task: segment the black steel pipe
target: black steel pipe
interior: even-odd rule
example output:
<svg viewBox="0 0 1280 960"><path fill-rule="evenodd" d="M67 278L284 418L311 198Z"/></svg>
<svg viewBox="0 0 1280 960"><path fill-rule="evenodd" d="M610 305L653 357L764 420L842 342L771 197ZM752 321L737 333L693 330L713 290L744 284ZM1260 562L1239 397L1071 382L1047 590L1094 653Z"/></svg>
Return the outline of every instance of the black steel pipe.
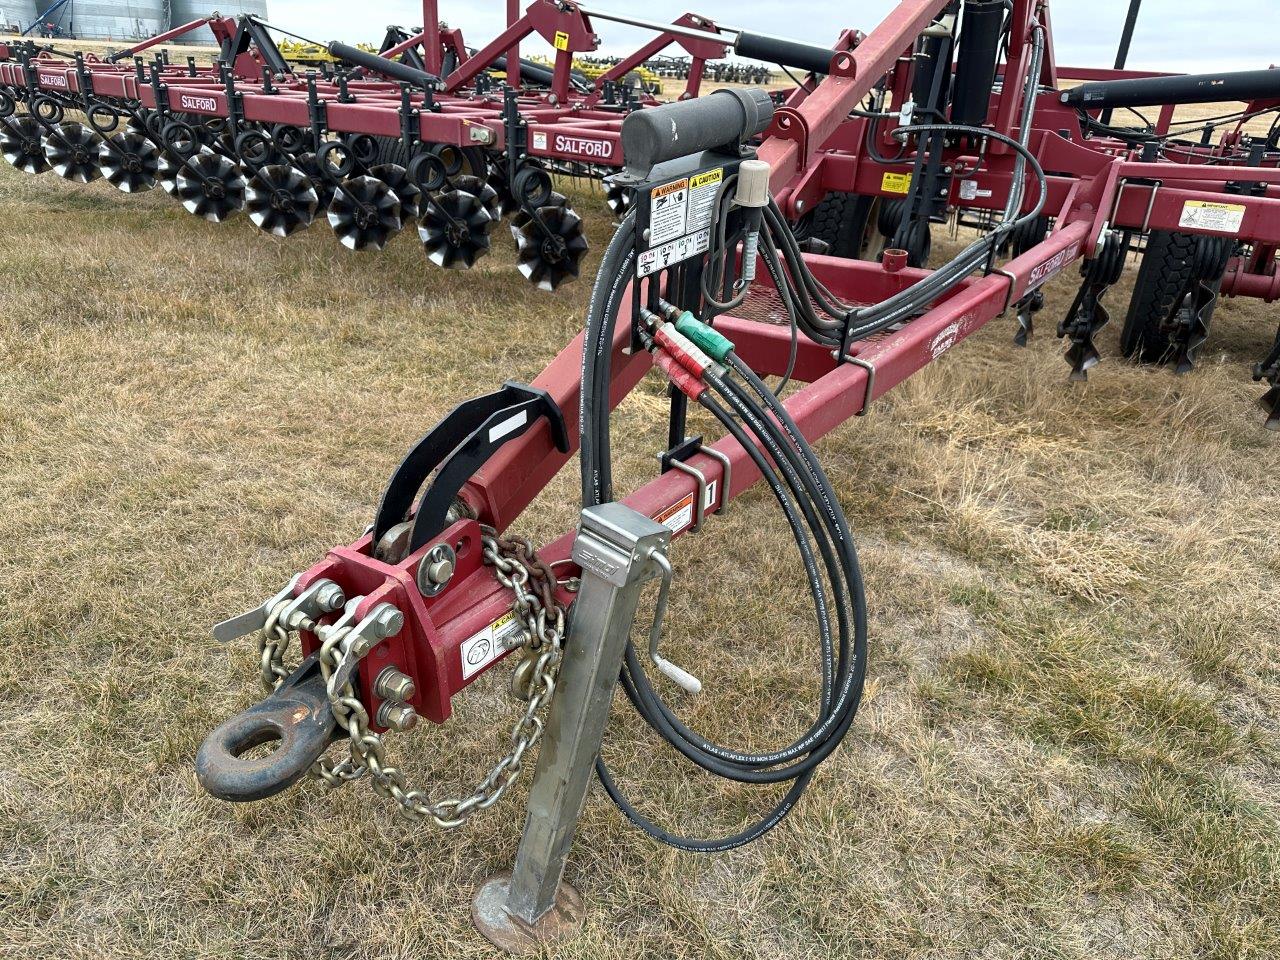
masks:
<svg viewBox="0 0 1280 960"><path fill-rule="evenodd" d="M429 73L400 62L336 41L327 45L328 52L337 59L398 81L421 86L433 86L439 83L439 78Z"/></svg>
<svg viewBox="0 0 1280 960"><path fill-rule="evenodd" d="M1062 103L1089 109L1133 107L1280 99L1280 69L1228 72L1085 83L1064 92L1061 96Z"/></svg>
<svg viewBox="0 0 1280 960"><path fill-rule="evenodd" d="M733 46L736 53L744 57L824 75L829 72L832 58L836 55L836 51L816 45L764 35L743 32L738 34Z"/></svg>

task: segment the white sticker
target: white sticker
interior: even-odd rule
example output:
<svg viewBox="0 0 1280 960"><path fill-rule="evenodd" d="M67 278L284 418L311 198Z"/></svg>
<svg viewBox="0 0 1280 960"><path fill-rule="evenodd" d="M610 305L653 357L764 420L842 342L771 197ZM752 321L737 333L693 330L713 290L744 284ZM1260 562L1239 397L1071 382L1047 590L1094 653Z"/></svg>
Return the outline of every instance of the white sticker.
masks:
<svg viewBox="0 0 1280 960"><path fill-rule="evenodd" d="M1240 231L1247 208L1245 205L1190 200L1185 202L1179 221L1180 227L1235 233Z"/></svg>
<svg viewBox="0 0 1280 960"><path fill-rule="evenodd" d="M695 493L691 492L683 497L674 505L660 512L654 519L676 533L691 525L694 519ZM704 496L704 513L711 510L715 504L716 500L717 481L711 481L707 484Z"/></svg>
<svg viewBox="0 0 1280 960"><path fill-rule="evenodd" d="M527 410L523 410L508 418L490 429L488 437L490 443L493 443L527 423L528 415Z"/></svg>
<svg viewBox="0 0 1280 960"><path fill-rule="evenodd" d="M463 679L468 679L492 663L504 653L520 644L523 639L523 626L511 610L497 620L464 642L461 647L461 665Z"/></svg>
<svg viewBox="0 0 1280 960"><path fill-rule="evenodd" d="M684 236L641 253L639 258L637 271L639 276L643 277L708 250L710 241L710 228L697 233Z"/></svg>
<svg viewBox="0 0 1280 960"><path fill-rule="evenodd" d="M970 201L979 198L988 198L992 196L992 191L980 189L977 181L973 180L963 180L959 186L959 196L961 200Z"/></svg>
<svg viewBox="0 0 1280 960"><path fill-rule="evenodd" d="M673 532L678 532L693 523L695 494L690 492L674 505L659 513L654 519L667 527Z"/></svg>
<svg viewBox="0 0 1280 960"><path fill-rule="evenodd" d="M689 182L689 197L685 233L692 233L711 226L714 220L715 202L719 195L723 179L723 167L692 176Z"/></svg>
<svg viewBox="0 0 1280 960"><path fill-rule="evenodd" d="M686 233L686 226L689 192L689 179L685 178L653 188L650 193L650 219L648 245L653 247L674 239Z"/></svg>
<svg viewBox="0 0 1280 960"><path fill-rule="evenodd" d="M535 150L547 150L548 137L546 132L537 132L535 131L532 136L532 145Z"/></svg>

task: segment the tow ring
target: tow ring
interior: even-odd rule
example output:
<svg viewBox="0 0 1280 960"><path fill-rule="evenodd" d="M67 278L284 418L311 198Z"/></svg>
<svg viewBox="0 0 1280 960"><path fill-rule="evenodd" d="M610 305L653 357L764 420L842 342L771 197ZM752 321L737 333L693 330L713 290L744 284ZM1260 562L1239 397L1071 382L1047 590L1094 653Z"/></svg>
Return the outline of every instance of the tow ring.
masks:
<svg viewBox="0 0 1280 960"><path fill-rule="evenodd" d="M220 725L207 736L196 756L196 774L202 788L217 798L233 802L255 801L277 794L301 779L340 733L328 701L317 652L308 657L270 696ZM254 747L277 742L276 747L264 756L246 757Z"/></svg>

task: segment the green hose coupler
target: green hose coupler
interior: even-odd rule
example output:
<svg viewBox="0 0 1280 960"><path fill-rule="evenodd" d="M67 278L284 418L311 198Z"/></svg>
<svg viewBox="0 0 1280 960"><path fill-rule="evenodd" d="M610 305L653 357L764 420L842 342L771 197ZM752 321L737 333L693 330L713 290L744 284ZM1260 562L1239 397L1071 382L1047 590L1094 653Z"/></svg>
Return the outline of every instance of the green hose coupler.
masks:
<svg viewBox="0 0 1280 960"><path fill-rule="evenodd" d="M675 323L675 328L717 361L723 362L726 356L734 350L734 344L714 329L698 320L690 312L684 311Z"/></svg>

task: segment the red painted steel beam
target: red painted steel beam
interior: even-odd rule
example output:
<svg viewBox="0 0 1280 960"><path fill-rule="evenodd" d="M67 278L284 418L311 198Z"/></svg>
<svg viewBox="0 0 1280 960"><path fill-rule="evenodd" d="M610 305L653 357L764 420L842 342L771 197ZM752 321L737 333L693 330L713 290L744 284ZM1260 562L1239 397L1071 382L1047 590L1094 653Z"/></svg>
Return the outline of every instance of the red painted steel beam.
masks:
<svg viewBox="0 0 1280 960"><path fill-rule="evenodd" d="M893 68L900 54L911 46L919 35L947 5L948 0L903 0L853 51L839 54L832 60L847 59L848 66L828 76L810 96L795 109L796 122L804 127L804 141L775 138L766 141L759 151L759 157L771 165L770 189L775 195L785 188L800 171L807 167L813 157L884 74Z"/></svg>

